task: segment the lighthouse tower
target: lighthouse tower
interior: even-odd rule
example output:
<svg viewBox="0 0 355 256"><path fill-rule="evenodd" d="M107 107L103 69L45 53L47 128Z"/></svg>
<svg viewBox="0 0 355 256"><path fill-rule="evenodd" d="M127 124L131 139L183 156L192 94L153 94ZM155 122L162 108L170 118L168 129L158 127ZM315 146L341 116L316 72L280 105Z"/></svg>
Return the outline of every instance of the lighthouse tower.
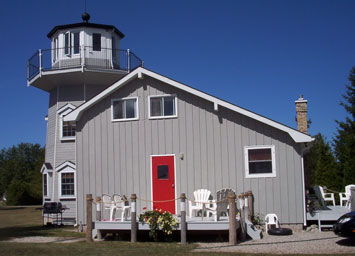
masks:
<svg viewBox="0 0 355 256"><path fill-rule="evenodd" d="M64 122L63 117L85 102L92 98L139 66L143 66L143 61L128 49L120 49L120 42L125 35L114 26L94 23L89 23L90 15L85 12L82 16L82 22L78 23L55 26L47 35L51 42L51 49L39 49L27 62L27 76L28 86L32 86L45 91L49 93L49 105L47 119L47 129L45 155L45 162L42 167L41 171L43 175L43 201L60 202L68 208L63 215L65 223L75 222L76 216L77 199L76 174L76 152L75 142L76 124L72 122Z"/></svg>

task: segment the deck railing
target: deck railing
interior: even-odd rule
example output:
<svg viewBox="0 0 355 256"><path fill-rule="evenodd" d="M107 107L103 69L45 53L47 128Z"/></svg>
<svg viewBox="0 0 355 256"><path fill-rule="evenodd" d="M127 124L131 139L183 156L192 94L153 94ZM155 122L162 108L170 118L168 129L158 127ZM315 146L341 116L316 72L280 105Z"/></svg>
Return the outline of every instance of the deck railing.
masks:
<svg viewBox="0 0 355 256"><path fill-rule="evenodd" d="M75 68L85 68L105 70L121 70L129 72L138 67L143 67L144 62L130 50L106 48L94 49L88 46L82 46L80 47L54 48L52 49L38 50L34 55L29 58L27 65L27 80L31 80L42 71L61 70Z"/></svg>

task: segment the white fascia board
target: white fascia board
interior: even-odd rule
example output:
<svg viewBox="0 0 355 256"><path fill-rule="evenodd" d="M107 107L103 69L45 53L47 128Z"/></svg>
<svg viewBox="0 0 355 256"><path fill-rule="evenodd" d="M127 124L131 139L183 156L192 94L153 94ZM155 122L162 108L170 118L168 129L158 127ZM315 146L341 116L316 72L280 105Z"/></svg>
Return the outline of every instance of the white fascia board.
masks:
<svg viewBox="0 0 355 256"><path fill-rule="evenodd" d="M109 87L90 100L83 104L73 111L64 117L63 121L75 121L79 119L83 111L89 108L105 97L112 93L136 77L138 73L142 71L140 67L134 71L130 73L126 76Z"/></svg>
<svg viewBox="0 0 355 256"><path fill-rule="evenodd" d="M306 134L300 132L294 129L257 114L212 96L190 87L178 82L146 69L140 67L130 73L126 76L81 106L66 116L64 117L64 121L74 121L80 118L81 112L90 107L100 100L116 90L126 84L140 74L139 76L146 75L154 78L175 87L185 91L202 98L211 102L216 106L222 106L229 109L246 116L288 133L296 143L312 142L314 139L310 136Z"/></svg>

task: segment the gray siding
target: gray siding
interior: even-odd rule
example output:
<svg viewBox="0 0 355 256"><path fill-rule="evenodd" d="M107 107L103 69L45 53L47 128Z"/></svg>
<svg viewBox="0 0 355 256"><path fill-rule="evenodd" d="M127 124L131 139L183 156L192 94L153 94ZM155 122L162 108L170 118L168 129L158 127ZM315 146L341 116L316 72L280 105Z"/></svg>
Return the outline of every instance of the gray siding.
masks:
<svg viewBox="0 0 355 256"><path fill-rule="evenodd" d="M299 147L288 134L222 107L216 113L213 109L213 103L204 100L146 76L143 80L137 79L96 104L84 113L78 123L77 130L77 156L78 208L79 220L85 222L85 194L91 193L95 196L118 193L128 195L135 193L141 198L151 200L150 155L176 154L175 174L177 195L183 192L191 199L194 189L205 188L211 190L214 196L218 189L229 187L234 188L239 193L251 190L255 197L255 212L263 214L276 213L282 223L303 223L303 212L301 166L301 160ZM250 145L275 145L276 157L276 178L245 178L244 147ZM148 95L177 94L178 100L178 117L171 119L148 120ZM111 122L111 98L137 96L139 103L139 121ZM138 211L148 204L138 200ZM181 152L185 155L183 161L179 157Z"/></svg>

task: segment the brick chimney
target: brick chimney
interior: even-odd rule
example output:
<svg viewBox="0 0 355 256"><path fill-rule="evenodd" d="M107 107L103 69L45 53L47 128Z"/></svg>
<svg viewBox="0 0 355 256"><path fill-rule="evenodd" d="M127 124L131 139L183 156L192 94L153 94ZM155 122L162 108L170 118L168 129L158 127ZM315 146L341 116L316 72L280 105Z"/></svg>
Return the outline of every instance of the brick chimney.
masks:
<svg viewBox="0 0 355 256"><path fill-rule="evenodd" d="M298 99L298 100L295 101L296 107L296 112L297 116L296 119L299 131L307 134L308 132L307 110L307 103L308 101L304 99L302 95L300 95Z"/></svg>

